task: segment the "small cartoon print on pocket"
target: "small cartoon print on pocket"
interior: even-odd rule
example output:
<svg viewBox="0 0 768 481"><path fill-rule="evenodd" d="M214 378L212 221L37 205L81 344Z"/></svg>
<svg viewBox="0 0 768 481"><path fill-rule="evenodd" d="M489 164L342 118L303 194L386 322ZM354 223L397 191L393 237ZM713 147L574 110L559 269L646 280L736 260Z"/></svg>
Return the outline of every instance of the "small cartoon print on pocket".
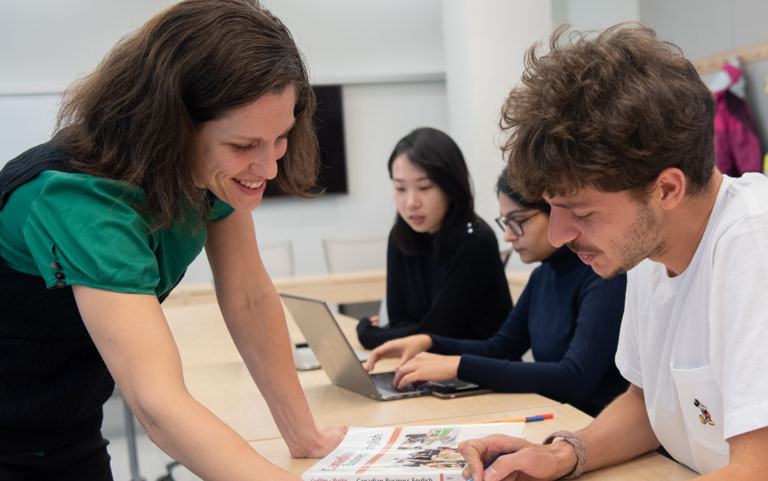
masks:
<svg viewBox="0 0 768 481"><path fill-rule="evenodd" d="M702 424L708 424L714 426L715 424L711 417L710 413L708 411L706 406L697 399L694 399L693 405L700 409L701 413L699 416L699 420L700 420Z"/></svg>

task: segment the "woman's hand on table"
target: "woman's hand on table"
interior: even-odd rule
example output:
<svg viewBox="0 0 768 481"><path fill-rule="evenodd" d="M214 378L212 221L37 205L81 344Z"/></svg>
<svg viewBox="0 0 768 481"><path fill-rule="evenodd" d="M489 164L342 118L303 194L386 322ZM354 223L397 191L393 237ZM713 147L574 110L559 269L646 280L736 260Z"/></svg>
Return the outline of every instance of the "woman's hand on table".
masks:
<svg viewBox="0 0 768 481"><path fill-rule="evenodd" d="M415 356L420 353L429 349L432 345L432 341L430 336L425 334L418 334L388 341L379 346L372 351L370 357L365 366L367 372L373 372L376 362L382 359L394 358L399 357L398 368L406 363Z"/></svg>
<svg viewBox="0 0 768 481"><path fill-rule="evenodd" d="M346 434L348 427L326 427L317 430L318 436L313 446L288 446L291 456L295 458L321 458L325 456L338 446Z"/></svg>

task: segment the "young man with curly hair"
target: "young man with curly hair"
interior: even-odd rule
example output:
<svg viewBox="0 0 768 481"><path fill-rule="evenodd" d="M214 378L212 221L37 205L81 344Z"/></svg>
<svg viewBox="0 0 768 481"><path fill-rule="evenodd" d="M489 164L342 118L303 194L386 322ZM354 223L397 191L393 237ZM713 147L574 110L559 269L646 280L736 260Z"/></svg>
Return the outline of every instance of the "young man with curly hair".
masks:
<svg viewBox="0 0 768 481"><path fill-rule="evenodd" d="M628 272L628 287L616 363L631 385L584 430L552 433L542 446L500 435L464 443L460 451L470 461L464 473L478 481L497 481L511 474L527 479L573 479L583 472L622 462L663 446L674 459L703 475L701 479L764 479L768 467L768 379L760 368L768 357L768 315L763 298L768 288L768 179L756 173L736 179L722 175L715 167L713 136L714 98L677 46L656 38L654 31L637 24L619 24L593 36L574 33L563 39L564 27L554 33L548 54L538 55L535 46L528 51L522 84L511 91L502 111L502 128L510 135L503 149L514 189L533 198L543 196L551 205L549 240L556 246L567 245L598 274L606 278ZM499 453L513 453L499 457L484 474L482 465Z"/></svg>

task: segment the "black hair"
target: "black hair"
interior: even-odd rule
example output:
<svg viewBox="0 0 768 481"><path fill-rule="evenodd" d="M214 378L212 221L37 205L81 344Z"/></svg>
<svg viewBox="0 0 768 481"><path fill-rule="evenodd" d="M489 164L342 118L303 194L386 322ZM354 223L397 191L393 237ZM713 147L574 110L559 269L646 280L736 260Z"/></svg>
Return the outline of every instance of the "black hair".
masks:
<svg viewBox="0 0 768 481"><path fill-rule="evenodd" d="M394 160L404 154L411 163L423 169L430 180L440 188L448 199L449 205L438 231L434 237L433 247L439 256L448 256L453 252L463 231L465 231L467 222L482 222L474 212L474 203L469 174L464 157L459 147L446 133L434 128L422 127L414 130L400 140L389 157L388 166L389 174L391 179ZM398 213L392 231L393 240L398 248L406 255L419 255L425 253L430 247L429 242L430 236L415 232Z"/></svg>
<svg viewBox="0 0 768 481"><path fill-rule="evenodd" d="M501 173L498 178L496 186L496 191L497 195L501 193L522 206L527 209L537 209L549 215L551 211L551 207L547 202L542 199L535 201L530 201L523 198L521 194L513 189L509 182L506 167Z"/></svg>

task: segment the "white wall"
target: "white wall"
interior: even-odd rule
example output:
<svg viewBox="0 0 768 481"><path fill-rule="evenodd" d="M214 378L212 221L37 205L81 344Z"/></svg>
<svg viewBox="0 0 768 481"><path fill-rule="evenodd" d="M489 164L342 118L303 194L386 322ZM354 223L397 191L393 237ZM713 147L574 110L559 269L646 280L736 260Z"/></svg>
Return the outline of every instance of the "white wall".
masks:
<svg viewBox="0 0 768 481"><path fill-rule="evenodd" d="M753 0L731 0L724 2L713 0L676 0L672 2L664 0L643 0L640 4L640 15L643 22L655 29L660 37L678 44L688 58L695 59L721 53L730 50L748 46L766 41L766 33L765 20L768 16L768 2Z"/></svg>
<svg viewBox="0 0 768 481"><path fill-rule="evenodd" d="M51 1L47 0L3 0L0 4L0 62L0 94L27 92L59 92L77 78L89 72L118 39L140 26L154 13L173 3L169 0L82 0Z"/></svg>
<svg viewBox="0 0 768 481"><path fill-rule="evenodd" d="M21 152L50 138L58 109L60 94L18 95L0 95L0 167Z"/></svg>
<svg viewBox="0 0 768 481"><path fill-rule="evenodd" d="M475 211L491 225L500 210L494 193L497 179L504 165L499 147L503 143L498 126L501 107L509 92L518 81L523 69L523 53L532 43L545 37L551 30L552 19L549 2L490 0L475 2L463 0L443 0L443 32L446 62L446 76L451 132L464 153L475 187ZM529 268L514 254L507 265L512 269ZM503 233L494 227L500 247L504 248Z"/></svg>
<svg viewBox="0 0 768 481"><path fill-rule="evenodd" d="M326 83L353 83L420 78L440 78L444 70L442 39L442 25L440 19L440 0L324 0L320 1L304 0L262 0L290 29L300 49L306 56L313 82Z"/></svg>
<svg viewBox="0 0 768 481"><path fill-rule="evenodd" d="M766 41L765 20L768 16L768 2L753 0L732 0L728 2L720 2L716 0L677 0L673 2L662 0L644 0L640 6L640 15L643 22L656 30L660 37L675 43L681 48L687 58L697 59L761 43ZM747 101L751 107L758 131L762 141L763 153L768 152L768 95L765 90L768 76L768 60L743 65L742 69L747 83ZM687 14L694 10L698 13L694 17ZM687 17L689 21L680 21Z"/></svg>
<svg viewBox="0 0 768 481"><path fill-rule="evenodd" d="M552 8L553 23L555 27L567 22L574 30L593 30L605 28L620 22L640 20L639 5L639 0L551 0Z"/></svg>

